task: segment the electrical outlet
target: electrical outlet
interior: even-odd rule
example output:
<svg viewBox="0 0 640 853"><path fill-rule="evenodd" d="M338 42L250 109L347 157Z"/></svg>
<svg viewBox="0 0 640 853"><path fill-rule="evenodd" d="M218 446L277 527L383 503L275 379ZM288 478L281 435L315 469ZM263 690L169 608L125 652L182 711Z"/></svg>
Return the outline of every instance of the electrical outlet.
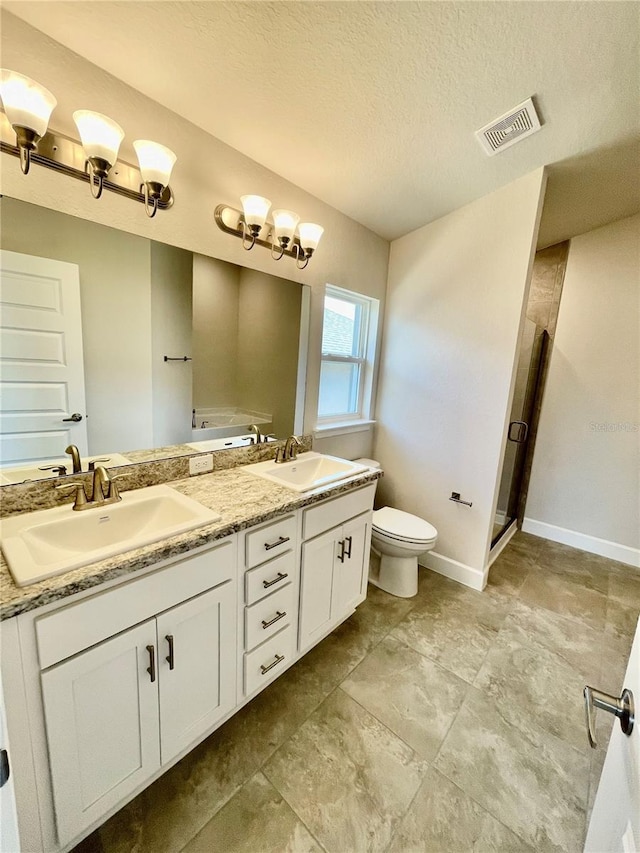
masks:
<svg viewBox="0 0 640 853"><path fill-rule="evenodd" d="M191 457L189 460L189 474L192 475L213 471L213 458L212 454L206 454L206 455Z"/></svg>

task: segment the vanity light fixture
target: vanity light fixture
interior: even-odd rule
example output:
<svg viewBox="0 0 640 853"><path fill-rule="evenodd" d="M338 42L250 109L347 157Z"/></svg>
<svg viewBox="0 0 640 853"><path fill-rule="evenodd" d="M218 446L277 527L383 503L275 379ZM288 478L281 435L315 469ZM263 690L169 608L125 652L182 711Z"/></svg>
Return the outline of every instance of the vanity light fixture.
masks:
<svg viewBox="0 0 640 853"><path fill-rule="evenodd" d="M16 134L17 145L20 161L21 171L26 175L29 171L32 152L36 150L38 141L45 135L51 114L57 103L56 99L48 90L32 79L21 74L7 69L0 69L0 95L7 118Z"/></svg>
<svg viewBox="0 0 640 853"><path fill-rule="evenodd" d="M93 197L97 199L102 195L104 180L117 159L118 151L124 135L122 128L113 120L99 113L86 110L78 110L73 113L73 118L79 132L86 157L90 180L90 186Z"/></svg>
<svg viewBox="0 0 640 853"><path fill-rule="evenodd" d="M241 196L243 211L221 204L216 207L214 215L216 223L220 229L241 239L245 249L250 250L255 245L260 245L270 250L272 258L277 261L286 255L295 259L297 267L302 270L307 266L324 231L323 227L314 223L299 223L299 216L291 210L279 209L273 211L273 224L266 219L271 203L268 199L254 195ZM264 229L266 233L266 240L259 236Z"/></svg>
<svg viewBox="0 0 640 853"><path fill-rule="evenodd" d="M158 143L148 140L136 140L133 144L138 158L142 180L141 190L144 194L145 204L145 211L150 218L154 217L157 211L159 202L168 186L172 170L177 158L173 151Z"/></svg>
<svg viewBox="0 0 640 853"><path fill-rule="evenodd" d="M255 244L258 237L265 223L268 212L271 206L271 201L263 197L256 195L242 195L241 200L244 214L241 223L243 234L243 247L247 250L251 250ZM247 229L249 229L249 242L247 242Z"/></svg>
<svg viewBox="0 0 640 853"><path fill-rule="evenodd" d="M146 140L138 140L133 143L139 162L139 168L116 159L125 132L116 122L106 116L87 110L77 110L72 114L80 135L81 142L48 130L49 119L57 102L55 97L41 85L22 74L6 69L0 69L0 99L4 110L0 114L0 151L19 158L22 172L27 175L31 162L89 183L92 195L99 199L104 189L145 204L146 215L153 217L158 209L167 209L173 205L173 195L169 185L170 176L177 156L163 145Z"/></svg>

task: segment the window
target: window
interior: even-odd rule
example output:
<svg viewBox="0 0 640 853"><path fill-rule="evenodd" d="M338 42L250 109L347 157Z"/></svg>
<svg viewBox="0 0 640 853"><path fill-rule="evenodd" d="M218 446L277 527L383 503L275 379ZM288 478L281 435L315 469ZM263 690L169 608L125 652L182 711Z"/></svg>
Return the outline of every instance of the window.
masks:
<svg viewBox="0 0 640 853"><path fill-rule="evenodd" d="M318 425L320 429L339 423L367 420L370 416L378 309L379 301L328 285L325 292L320 383L318 410Z"/></svg>

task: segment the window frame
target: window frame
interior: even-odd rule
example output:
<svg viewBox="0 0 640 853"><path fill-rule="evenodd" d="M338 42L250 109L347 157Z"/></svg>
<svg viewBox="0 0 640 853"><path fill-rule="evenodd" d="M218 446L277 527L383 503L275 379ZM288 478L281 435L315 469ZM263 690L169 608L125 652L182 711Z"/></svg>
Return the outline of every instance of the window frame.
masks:
<svg viewBox="0 0 640 853"><path fill-rule="evenodd" d="M322 330L324 335L324 325L327 296L356 305L360 309L358 313L358 355L347 356L323 352L321 341L320 368L318 391L318 407L316 432L324 434L330 432L347 431L367 428L372 423L373 387L379 312L379 300L327 283L323 296L323 319ZM321 416L319 412L320 396L322 389L322 366L325 362L329 364L351 364L358 365L357 412Z"/></svg>

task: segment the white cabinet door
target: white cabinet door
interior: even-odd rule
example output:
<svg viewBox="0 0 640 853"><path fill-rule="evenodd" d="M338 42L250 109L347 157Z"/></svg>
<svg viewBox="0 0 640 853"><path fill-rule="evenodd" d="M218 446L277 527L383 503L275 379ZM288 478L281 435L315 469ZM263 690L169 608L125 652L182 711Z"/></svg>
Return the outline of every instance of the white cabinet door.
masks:
<svg viewBox="0 0 640 853"><path fill-rule="evenodd" d="M332 589L335 558L338 548L341 528L336 528L302 545L300 609L299 648L304 652L332 626Z"/></svg>
<svg viewBox="0 0 640 853"><path fill-rule="evenodd" d="M149 620L43 672L42 685L58 835L62 845L77 835L142 783L160 767L157 672L150 664L156 649L156 620Z"/></svg>
<svg viewBox="0 0 640 853"><path fill-rule="evenodd" d="M334 571L332 594L332 618L336 620L351 613L363 599L363 575L365 564L365 558L368 554L367 544L369 540L370 530L370 514L358 517L345 524L341 530Z"/></svg>
<svg viewBox="0 0 640 853"><path fill-rule="evenodd" d="M157 617L158 633L161 732L161 758L163 764L188 746L232 708L235 702L236 678L235 585L229 581L174 608Z"/></svg>

